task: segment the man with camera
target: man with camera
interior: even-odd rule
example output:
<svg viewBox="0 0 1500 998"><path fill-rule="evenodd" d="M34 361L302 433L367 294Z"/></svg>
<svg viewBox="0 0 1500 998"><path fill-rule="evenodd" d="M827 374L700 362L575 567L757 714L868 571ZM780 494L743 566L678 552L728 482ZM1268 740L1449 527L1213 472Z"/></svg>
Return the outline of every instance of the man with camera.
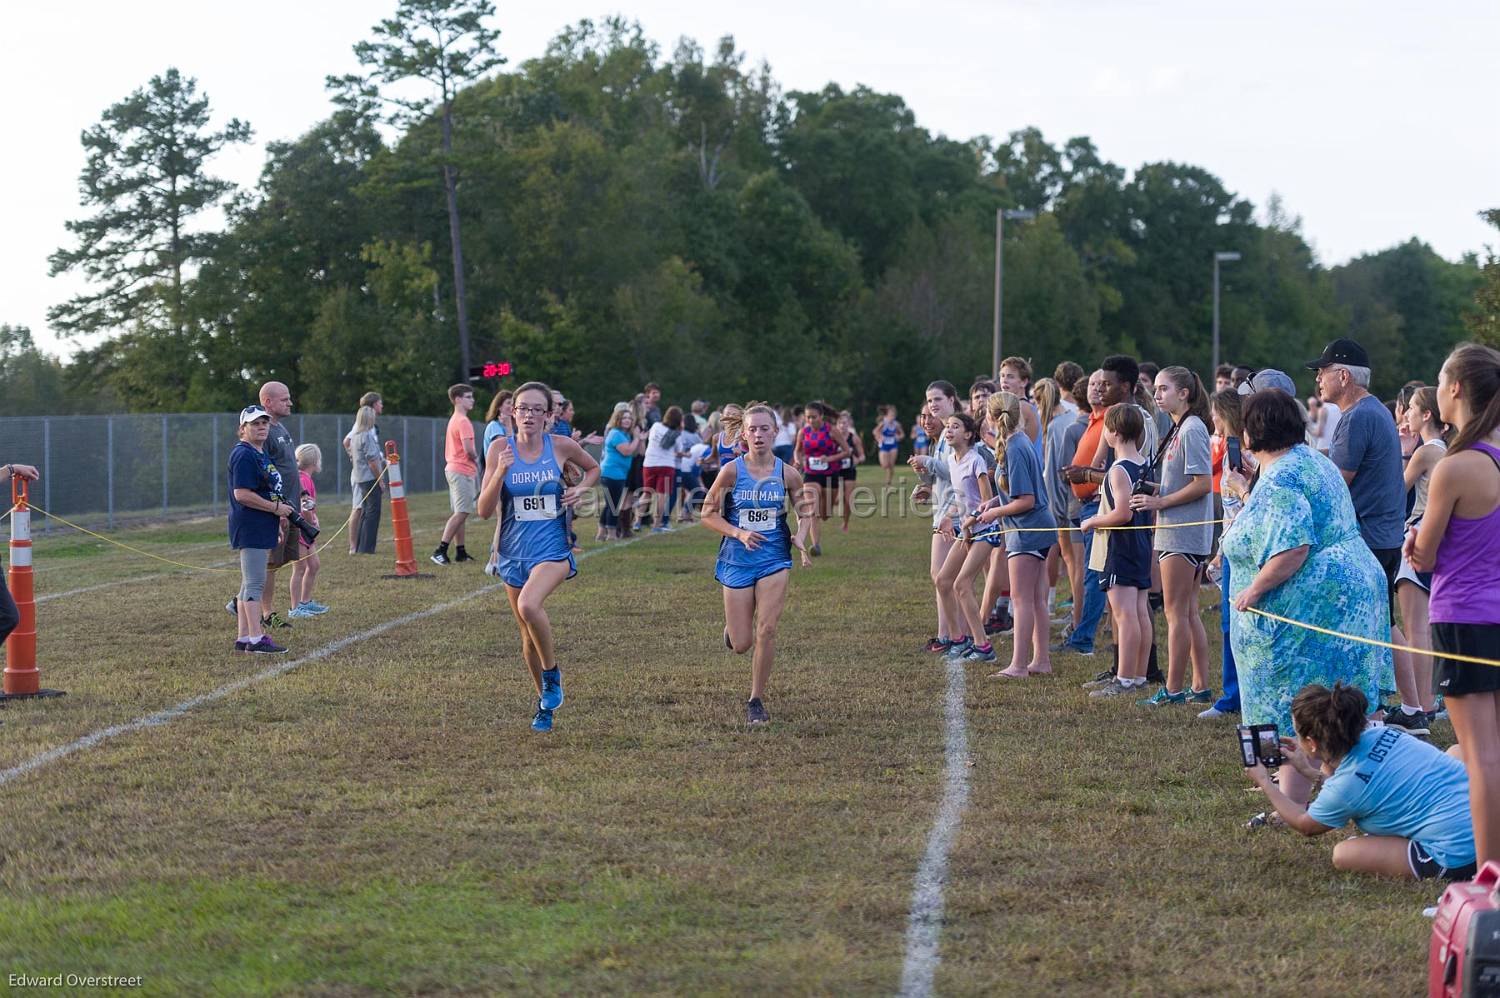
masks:
<svg viewBox="0 0 1500 998"><path fill-rule="evenodd" d="M300 482L295 454L296 446L291 434L282 421L291 414L293 404L287 385L273 381L264 384L259 391L260 404L270 416L271 421L265 445L266 456L274 463L282 478L284 499L294 511L300 508L301 493ZM263 599L264 621L265 628L291 628L291 623L275 611L275 579L277 568L297 561L300 557L298 532L283 521L276 547L272 549L267 566L267 584Z"/></svg>

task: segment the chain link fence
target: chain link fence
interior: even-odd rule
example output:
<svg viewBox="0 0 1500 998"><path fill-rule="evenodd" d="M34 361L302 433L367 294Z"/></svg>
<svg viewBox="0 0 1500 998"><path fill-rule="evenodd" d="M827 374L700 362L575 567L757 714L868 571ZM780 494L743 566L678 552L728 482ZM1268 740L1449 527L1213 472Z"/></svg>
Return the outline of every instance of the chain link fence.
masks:
<svg viewBox="0 0 1500 998"><path fill-rule="evenodd" d="M37 466L42 478L31 487L31 499L36 505L69 519L93 521L112 529L118 520L138 520L226 511L228 455L237 442L237 414L220 414L0 417L0 463L15 462ZM380 440L396 442L408 492L446 490L443 449L447 418L385 416L378 422ZM350 462L341 442L353 423L352 415L293 414L284 423L297 444L316 443L322 451L323 470L313 477L320 497L349 495ZM476 442L484 431L476 424Z"/></svg>

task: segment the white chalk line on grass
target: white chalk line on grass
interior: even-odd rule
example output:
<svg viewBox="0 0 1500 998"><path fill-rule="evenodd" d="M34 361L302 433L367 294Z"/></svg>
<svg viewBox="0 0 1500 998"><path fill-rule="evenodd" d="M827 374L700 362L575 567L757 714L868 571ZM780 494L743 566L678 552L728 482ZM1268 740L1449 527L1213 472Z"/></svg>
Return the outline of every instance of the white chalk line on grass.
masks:
<svg viewBox="0 0 1500 998"><path fill-rule="evenodd" d="M945 772L943 796L929 836L925 853L914 880L900 992L901 996L926 996L932 994L934 974L940 960L939 943L945 907L944 892L948 877L948 857L956 837L969 796L969 774L965 706L965 672L962 660L947 657L944 705L945 733Z"/></svg>
<svg viewBox="0 0 1500 998"><path fill-rule="evenodd" d="M503 587L504 582L495 582L441 604L413 612L339 639L298 658L283 662L210 691L190 698L168 708L119 724L97 730L66 744L45 751L12 767L0 771L0 787L59 760L94 747L110 739L167 724L198 708L225 698L244 689L282 676L306 664L320 660L356 644L425 618L443 613ZM593 555L633 544L647 536L643 534L605 547L589 549L576 556L578 562Z"/></svg>

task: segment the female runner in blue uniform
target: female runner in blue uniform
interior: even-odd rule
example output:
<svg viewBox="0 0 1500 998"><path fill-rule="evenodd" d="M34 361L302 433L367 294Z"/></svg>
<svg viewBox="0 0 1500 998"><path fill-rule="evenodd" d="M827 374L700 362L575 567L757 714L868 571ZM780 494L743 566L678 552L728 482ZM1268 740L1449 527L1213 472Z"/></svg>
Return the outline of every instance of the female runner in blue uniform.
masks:
<svg viewBox="0 0 1500 998"><path fill-rule="evenodd" d="M726 421L734 420L738 426L743 420L743 413L740 406L731 402L724 406L720 415L720 431L711 439L714 455L714 465L718 470L728 466L743 452L743 448L736 436L724 428Z"/></svg>
<svg viewBox="0 0 1500 998"><path fill-rule="evenodd" d="M881 421L877 424L875 435L878 446L878 456L881 468L885 471L885 484L888 488L893 483L900 442L904 437L904 431L897 418L896 407L892 405L881 406Z"/></svg>
<svg viewBox="0 0 1500 998"><path fill-rule="evenodd" d="M913 421L913 434L912 438L913 448L913 456L927 456L929 443L929 435L924 423L925 411L920 409Z"/></svg>
<svg viewBox="0 0 1500 998"><path fill-rule="evenodd" d="M723 585L725 612L724 644L739 655L753 648L752 680L746 714L748 724L758 725L770 722L762 700L774 660L776 629L784 604L793 546L797 548L804 568L811 563L804 540L816 514L818 498L815 487L805 486L801 474L771 453L779 425L775 411L765 404L750 403L741 414L724 416L725 434L743 440L748 452L722 468L703 505L702 525L723 535L714 577ZM795 535L790 532L786 520L787 498L794 497L798 523Z"/></svg>
<svg viewBox="0 0 1500 998"><path fill-rule="evenodd" d="M564 700L560 670L556 662L552 628L543 604L549 595L577 571L565 524L564 511L589 493L599 476L599 464L574 439L545 432L554 403L550 389L540 382L523 384L513 395L514 437L494 439L487 454L485 479L477 504L479 516L488 519L499 506L501 513L497 568L520 631L523 655L537 689L538 701L531 728L542 733L552 729L554 711ZM582 470L582 479L575 486L564 487L563 468L566 463Z"/></svg>

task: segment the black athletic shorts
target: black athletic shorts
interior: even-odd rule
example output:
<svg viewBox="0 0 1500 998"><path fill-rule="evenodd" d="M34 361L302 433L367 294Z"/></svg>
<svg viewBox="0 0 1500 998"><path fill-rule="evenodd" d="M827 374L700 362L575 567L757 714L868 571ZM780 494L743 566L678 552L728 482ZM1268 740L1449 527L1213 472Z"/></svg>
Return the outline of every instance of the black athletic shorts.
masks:
<svg viewBox="0 0 1500 998"><path fill-rule="evenodd" d="M1454 881L1471 881L1477 873L1477 867L1475 862L1452 868L1446 868L1433 858L1421 844L1414 840L1410 840L1407 855L1409 867L1418 880L1439 879Z"/></svg>
<svg viewBox="0 0 1500 998"><path fill-rule="evenodd" d="M1500 667L1456 661L1442 657L1447 652L1500 661L1500 625L1433 622L1430 626L1433 655L1433 691L1446 697L1500 691Z"/></svg>
<svg viewBox="0 0 1500 998"><path fill-rule="evenodd" d="M1394 623L1396 613L1395 590L1395 580L1401 565L1401 548L1385 548L1383 549L1371 549L1385 574L1387 583L1387 592L1391 618Z"/></svg>

